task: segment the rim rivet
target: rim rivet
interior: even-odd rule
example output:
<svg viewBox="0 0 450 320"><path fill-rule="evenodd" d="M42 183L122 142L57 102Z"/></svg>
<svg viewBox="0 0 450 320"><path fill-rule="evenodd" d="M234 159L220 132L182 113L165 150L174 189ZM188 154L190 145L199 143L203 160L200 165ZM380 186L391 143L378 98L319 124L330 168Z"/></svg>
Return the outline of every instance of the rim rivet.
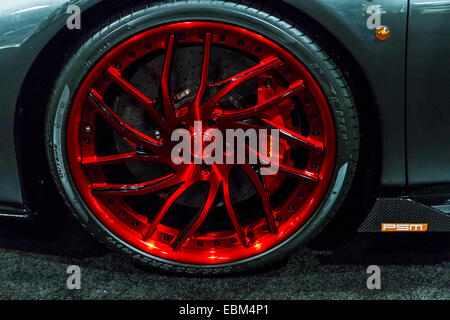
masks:
<svg viewBox="0 0 450 320"><path fill-rule="evenodd" d="M152 46L150 43L146 43L145 46L146 49L149 50L153 47Z"/></svg>
<svg viewBox="0 0 450 320"><path fill-rule="evenodd" d="M224 35L220 35L219 38L220 41L225 41L226 40L226 36Z"/></svg>
<svg viewBox="0 0 450 320"><path fill-rule="evenodd" d="M236 238L232 238L229 240L233 243L236 243L237 241L237 239Z"/></svg>
<svg viewBox="0 0 450 320"><path fill-rule="evenodd" d="M288 206L288 209L291 211L293 211L295 207L294 208L294 204L293 206L292 204Z"/></svg>
<svg viewBox="0 0 450 320"><path fill-rule="evenodd" d="M203 246L203 242L202 241L198 241L197 244L199 246Z"/></svg>
<svg viewBox="0 0 450 320"><path fill-rule="evenodd" d="M107 199L108 204L113 204L114 203L114 199L110 198Z"/></svg>
<svg viewBox="0 0 450 320"><path fill-rule="evenodd" d="M258 48L255 48L255 53L257 53L257 54L261 53L262 49L260 47L256 47Z"/></svg>
<svg viewBox="0 0 450 320"><path fill-rule="evenodd" d="M282 217L281 216L277 216L276 219L277 223L278 222L282 221Z"/></svg>
<svg viewBox="0 0 450 320"><path fill-rule="evenodd" d="M118 63L115 65L116 69L121 69L121 67L122 67L120 63Z"/></svg>
<svg viewBox="0 0 450 320"><path fill-rule="evenodd" d="M119 214L122 216L124 216L126 214L124 210L121 210Z"/></svg>
<svg viewBox="0 0 450 320"><path fill-rule="evenodd" d="M298 193L298 197L302 198L303 196L304 198L304 193L300 192Z"/></svg>
<svg viewBox="0 0 450 320"><path fill-rule="evenodd" d="M243 46L244 45L244 41L243 40L239 40L238 43L239 46Z"/></svg>
<svg viewBox="0 0 450 320"><path fill-rule="evenodd" d="M220 244L220 242L218 241L216 241L214 242L215 246L219 246Z"/></svg>
<svg viewBox="0 0 450 320"><path fill-rule="evenodd" d="M130 52L129 55L130 58L136 58L136 53L134 52Z"/></svg>
<svg viewBox="0 0 450 320"><path fill-rule="evenodd" d="M185 40L186 39L186 35L184 33L180 33L179 35L179 39L181 40Z"/></svg>

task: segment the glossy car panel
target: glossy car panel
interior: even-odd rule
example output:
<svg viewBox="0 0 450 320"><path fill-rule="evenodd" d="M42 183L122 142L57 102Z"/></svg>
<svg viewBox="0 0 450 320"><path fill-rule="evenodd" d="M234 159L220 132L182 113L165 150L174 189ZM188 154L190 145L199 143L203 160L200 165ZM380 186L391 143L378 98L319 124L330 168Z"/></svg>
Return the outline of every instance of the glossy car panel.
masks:
<svg viewBox="0 0 450 320"><path fill-rule="evenodd" d="M404 84L406 33L408 5L408 0L381 0L374 3L366 1L353 1L331 0L309 1L288 0L287 2L295 6L317 21L337 38L355 58L368 80L375 97L380 119L372 119L380 122L382 146L382 152L380 156L382 164L381 185L386 186L402 186L406 184L405 173L404 122ZM369 16L367 12L368 5L380 5L382 9L381 23L388 26L391 30L391 38L383 42L376 39L374 30L368 29L366 24Z"/></svg>
<svg viewBox="0 0 450 320"><path fill-rule="evenodd" d="M411 5L409 23L408 45L407 100L407 129L408 141L407 145L408 157L408 181L412 185L446 183L450 182L450 127L448 123L450 118L450 0L412 0Z"/></svg>

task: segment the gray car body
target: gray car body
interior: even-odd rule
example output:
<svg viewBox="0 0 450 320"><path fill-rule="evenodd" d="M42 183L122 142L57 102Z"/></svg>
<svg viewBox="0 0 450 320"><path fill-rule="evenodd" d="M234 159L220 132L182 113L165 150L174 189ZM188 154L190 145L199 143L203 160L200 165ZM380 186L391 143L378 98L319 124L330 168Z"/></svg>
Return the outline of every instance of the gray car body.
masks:
<svg viewBox="0 0 450 320"><path fill-rule="evenodd" d="M450 127L447 123L450 116L450 40L450 0L380 0L374 1L340 0L285 0L284 2L318 23L342 45L357 64L374 98L373 104L358 106L362 108L375 108L373 121L379 129L372 134L379 137L381 148L376 156L380 163L379 185L386 187L402 187L427 184L450 183ZM0 3L0 144L2 148L0 155L0 203L21 207L25 202L22 183L21 165L18 159L17 128L20 124L18 101L26 77L40 53L59 31L66 27L67 7L71 4L78 5L84 14L99 4L101 0L21 0ZM371 5L379 5L382 9L381 22L392 30L391 38L386 41L377 40L374 31L366 26L368 17L367 8ZM34 108L31 104L23 108Z"/></svg>

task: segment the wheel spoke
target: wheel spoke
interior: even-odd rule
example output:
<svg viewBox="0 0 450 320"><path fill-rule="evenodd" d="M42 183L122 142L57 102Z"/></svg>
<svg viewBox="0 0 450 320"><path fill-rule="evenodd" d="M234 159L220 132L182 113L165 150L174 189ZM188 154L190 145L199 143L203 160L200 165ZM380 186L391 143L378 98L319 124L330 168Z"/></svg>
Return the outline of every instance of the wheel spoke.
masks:
<svg viewBox="0 0 450 320"><path fill-rule="evenodd" d="M282 164L279 164L279 169L280 173L284 173L286 175L294 178L307 180L313 182L319 182L319 176L315 173L310 172L305 170L301 170L293 167Z"/></svg>
<svg viewBox="0 0 450 320"><path fill-rule="evenodd" d="M157 126L161 129L165 128L162 117L157 110L154 105L154 101L151 100L147 97L130 83L123 78L119 70L111 66L107 71L108 74L116 84L117 84L128 94L147 110Z"/></svg>
<svg viewBox="0 0 450 320"><path fill-rule="evenodd" d="M208 86L209 72L209 68L211 51L212 33L205 33L204 48L202 67L202 72L200 86L192 107L194 110L196 119L201 119L199 108Z"/></svg>
<svg viewBox="0 0 450 320"><path fill-rule="evenodd" d="M92 184L92 193L94 194L112 196L131 196L144 195L162 190L173 186L180 183L180 179L174 174L169 174L169 175L146 182L142 183L134 184L119 184L97 183Z"/></svg>
<svg viewBox="0 0 450 320"><path fill-rule="evenodd" d="M174 203L191 185L192 187L192 182L184 182L179 188L174 191L166 201L163 206L156 215L152 222L148 225L146 230L143 235L143 241L148 240L153 234L156 230L161 221L170 209Z"/></svg>
<svg viewBox="0 0 450 320"><path fill-rule="evenodd" d="M273 128L278 129L280 134L280 138L284 139L290 142L305 148L309 150L313 150L321 152L325 151L324 150L323 143L314 139L307 137L301 135L295 132L266 119L261 120L269 125Z"/></svg>
<svg viewBox="0 0 450 320"><path fill-rule="evenodd" d="M160 146L159 141L156 140L136 130L123 121L105 102L101 96L95 90L91 90L89 97L89 101L96 109L99 113L116 131L120 135L124 138L133 142L145 148L146 149L155 153L158 153Z"/></svg>
<svg viewBox="0 0 450 320"><path fill-rule="evenodd" d="M170 78L175 42L175 35L171 34L168 38L166 48L166 54L163 67L161 83L161 91L162 99L166 121L170 123L171 122L175 121L176 117L173 102L171 97L170 88Z"/></svg>
<svg viewBox="0 0 450 320"><path fill-rule="evenodd" d="M230 111L216 110L215 112L220 115L220 120L239 120L248 119L259 115L265 111L277 105L283 101L297 94L305 89L304 82L300 80L290 85L288 89L277 95L265 102L256 106L242 110L236 111Z"/></svg>
<svg viewBox="0 0 450 320"><path fill-rule="evenodd" d="M302 179L314 182L319 182L319 178L318 174L314 173L304 170L299 169L280 163L278 165L280 174L281 173L283 173L291 177L299 179ZM263 165L268 165L271 163L270 159L253 149L246 145L247 150L252 153L256 155Z"/></svg>
<svg viewBox="0 0 450 320"><path fill-rule="evenodd" d="M135 162L146 162L161 163L165 163L163 159L158 156L154 156L145 154L141 154L136 152L130 152L128 153L105 156L98 157L98 156L85 157L82 161L82 165L87 167L98 166L111 165L128 163Z"/></svg>
<svg viewBox="0 0 450 320"><path fill-rule="evenodd" d="M234 209L232 204L230 192L229 179L226 179L223 183L222 187L223 187L224 200L226 208L232 222L234 228L240 241L244 247L248 247L248 243L245 235L245 231L241 223L240 222L239 218Z"/></svg>
<svg viewBox="0 0 450 320"><path fill-rule="evenodd" d="M202 207L198 212L196 216L192 219L184 229L184 230L180 232L171 245L174 251L179 250L182 246L198 229L202 225L209 213L215 202L216 196L221 183L215 181L210 183L208 193Z"/></svg>
<svg viewBox="0 0 450 320"><path fill-rule="evenodd" d="M277 234L277 228L275 223L275 219L273 214L273 210L269 200L270 198L268 193L263 183L260 179L258 175L249 163L242 166L247 175L250 179L258 194L261 201L263 205L269 229L272 233Z"/></svg>
<svg viewBox="0 0 450 320"><path fill-rule="evenodd" d="M280 66L283 62L279 58L275 57L271 57L264 60L259 64L254 67L248 69L222 82L211 85L212 86L220 86L225 85L225 87L218 92L201 107L203 115L207 116L211 113L213 109L221 99L238 86L267 72Z"/></svg>

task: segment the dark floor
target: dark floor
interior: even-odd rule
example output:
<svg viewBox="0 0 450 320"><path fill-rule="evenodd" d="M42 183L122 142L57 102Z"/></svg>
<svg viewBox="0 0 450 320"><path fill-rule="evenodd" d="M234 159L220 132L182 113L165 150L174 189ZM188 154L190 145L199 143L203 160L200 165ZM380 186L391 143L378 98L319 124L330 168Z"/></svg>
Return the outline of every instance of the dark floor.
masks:
<svg viewBox="0 0 450 320"><path fill-rule="evenodd" d="M270 270L251 275L222 278L192 278L168 276L141 270L120 255L106 250L82 230L70 217L57 233L37 230L34 226L21 223L0 221L0 299L283 299L450 299L450 234L420 234L360 235L335 251L315 251L309 248L304 248L293 254L287 262ZM381 266L382 290L368 290L366 286L366 268L373 264ZM82 271L81 290L70 290L66 289L67 265L80 265Z"/></svg>

